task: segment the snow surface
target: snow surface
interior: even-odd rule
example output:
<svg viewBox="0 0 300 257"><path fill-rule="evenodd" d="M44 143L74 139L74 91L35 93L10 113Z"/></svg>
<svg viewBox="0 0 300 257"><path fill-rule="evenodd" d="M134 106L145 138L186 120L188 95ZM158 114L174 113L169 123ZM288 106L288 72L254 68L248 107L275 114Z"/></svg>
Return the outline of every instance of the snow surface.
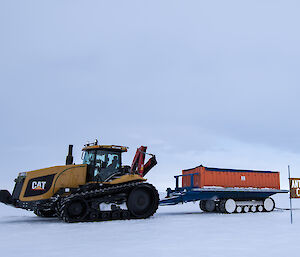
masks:
<svg viewBox="0 0 300 257"><path fill-rule="evenodd" d="M276 210L271 213L223 214L212 214L204 213L199 210L198 202L174 206L161 206L158 211L152 218L145 220L115 221L71 224L66 224L54 218L40 218L28 211L17 209L0 204L0 230L1 256L39 256L43 257L50 256L133 256L153 257L176 256L237 256L241 257L248 256L285 256L289 254L298 255L300 248L299 240L300 218L300 210L294 210L294 224L290 225L290 211ZM289 208L288 194L274 196L278 208ZM293 208L300 208L300 200L293 200Z"/></svg>

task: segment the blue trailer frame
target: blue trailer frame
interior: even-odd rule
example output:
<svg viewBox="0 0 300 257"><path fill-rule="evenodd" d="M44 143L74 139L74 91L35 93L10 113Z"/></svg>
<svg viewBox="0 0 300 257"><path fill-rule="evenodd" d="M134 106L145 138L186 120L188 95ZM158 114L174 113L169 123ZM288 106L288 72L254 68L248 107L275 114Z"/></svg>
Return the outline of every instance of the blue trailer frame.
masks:
<svg viewBox="0 0 300 257"><path fill-rule="evenodd" d="M173 190L170 188L167 189L167 195L165 199L160 200L160 205L176 205L176 204L202 200L213 200L232 199L240 201L253 200L262 200L267 198L274 194L281 193L288 193L288 190L283 190L264 188L261 189L257 188L223 188L219 187L201 188L194 186L194 176L200 173L191 173L193 174L178 175L174 176L175 180L176 180L175 189ZM179 177L190 176L190 187L179 187Z"/></svg>

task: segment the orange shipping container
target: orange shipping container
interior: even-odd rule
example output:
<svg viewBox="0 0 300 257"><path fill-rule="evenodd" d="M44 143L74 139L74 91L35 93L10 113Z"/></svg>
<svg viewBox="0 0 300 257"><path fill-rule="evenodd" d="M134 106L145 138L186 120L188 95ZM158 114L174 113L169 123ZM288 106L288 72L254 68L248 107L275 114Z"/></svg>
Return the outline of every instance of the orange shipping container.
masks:
<svg viewBox="0 0 300 257"><path fill-rule="evenodd" d="M202 165L192 169L183 170L183 175L192 174L196 173L193 180L194 187L200 187L198 188L209 187L228 187L235 188L233 187L242 188L265 188L280 189L280 179L279 172L264 171L246 170L227 169L213 168L204 167ZM187 187L191 186L191 176L182 176L182 186Z"/></svg>

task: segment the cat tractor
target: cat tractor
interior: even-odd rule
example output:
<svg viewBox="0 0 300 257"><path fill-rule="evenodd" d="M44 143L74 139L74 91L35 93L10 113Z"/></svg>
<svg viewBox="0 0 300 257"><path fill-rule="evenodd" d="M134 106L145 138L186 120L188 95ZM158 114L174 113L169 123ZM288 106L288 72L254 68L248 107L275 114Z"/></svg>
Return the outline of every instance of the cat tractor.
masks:
<svg viewBox="0 0 300 257"><path fill-rule="evenodd" d="M131 166L122 166L122 153L127 152L128 148L123 146L111 145L98 145L97 139L94 143L89 143L84 146L82 154L83 163L78 165L73 164L73 158L72 153L73 145L69 145L69 152L66 159L66 165L61 166L57 166L26 172L21 172L15 180L15 186L12 195L6 190L0 190L0 201L8 205L32 211L38 216L43 217L57 217L66 222L82 222L127 219L145 219L151 216L156 212L159 202L159 198L158 193L154 186L146 182L145 176L157 163L155 155L146 153L147 147L143 146L137 149L136 153ZM150 155L149 161L145 164L146 154Z"/></svg>

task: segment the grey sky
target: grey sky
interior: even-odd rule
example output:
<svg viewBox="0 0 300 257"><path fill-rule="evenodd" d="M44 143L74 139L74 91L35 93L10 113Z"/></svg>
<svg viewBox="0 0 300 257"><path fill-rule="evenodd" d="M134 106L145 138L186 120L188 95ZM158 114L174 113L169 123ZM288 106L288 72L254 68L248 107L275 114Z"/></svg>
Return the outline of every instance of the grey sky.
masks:
<svg viewBox="0 0 300 257"><path fill-rule="evenodd" d="M1 160L0 187L10 184L18 172L64 163L68 143L75 144L76 163L80 161L80 150L85 141L97 138L104 144L121 144L130 146L130 151L125 159L128 163L132 160L136 146L145 145L158 156L159 164L149 175L149 179L161 189L172 185L172 176L184 168L189 168L201 164L212 166L235 168L269 169L282 171L282 185L286 186L286 166L291 163L295 177L300 175L299 98L300 66L299 1L143 1L73 1L52 0L48 1L0 1L0 68Z"/></svg>

